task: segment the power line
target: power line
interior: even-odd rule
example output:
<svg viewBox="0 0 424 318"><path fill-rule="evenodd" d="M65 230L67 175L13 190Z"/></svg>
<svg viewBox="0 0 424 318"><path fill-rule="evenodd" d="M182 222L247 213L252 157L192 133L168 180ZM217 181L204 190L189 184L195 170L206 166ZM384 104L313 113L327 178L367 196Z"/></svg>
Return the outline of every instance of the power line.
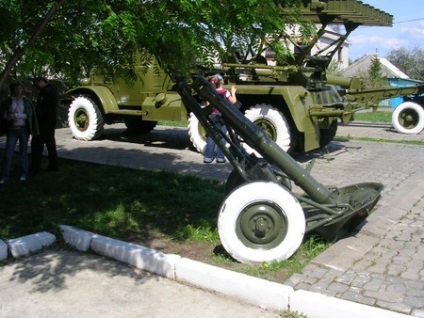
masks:
<svg viewBox="0 0 424 318"><path fill-rule="evenodd" d="M407 20L404 21L394 22L394 24L398 24L412 22L423 20L424 20L424 18L419 18L415 19Z"/></svg>

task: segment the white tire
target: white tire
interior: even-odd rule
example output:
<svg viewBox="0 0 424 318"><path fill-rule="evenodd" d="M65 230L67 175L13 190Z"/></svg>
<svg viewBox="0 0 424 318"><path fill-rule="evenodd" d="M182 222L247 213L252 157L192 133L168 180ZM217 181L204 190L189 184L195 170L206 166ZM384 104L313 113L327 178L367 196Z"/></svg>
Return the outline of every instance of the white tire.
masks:
<svg viewBox="0 0 424 318"><path fill-rule="evenodd" d="M392 123L396 131L407 134L417 134L421 132L424 128L424 110L422 106L414 102L407 101L397 106L392 115Z"/></svg>
<svg viewBox="0 0 424 318"><path fill-rule="evenodd" d="M69 109L68 116L69 126L71 130L74 137L79 140L87 141L96 139L102 134L104 126L103 118L101 112L99 108L94 101L86 97L77 97L71 104Z"/></svg>
<svg viewBox="0 0 424 318"><path fill-rule="evenodd" d="M206 131L200 123L196 116L192 113L190 113L190 115L188 125L188 132L190 140L192 143L194 147L198 152L203 153L206 146L206 141L207 135Z"/></svg>
<svg viewBox="0 0 424 318"><path fill-rule="evenodd" d="M287 152L291 150L292 142L292 137L290 131L290 126L287 120L283 114L275 108L270 105L264 104L258 104L245 111L245 117L257 125L263 128L267 135L285 151ZM258 156L260 155L247 144L243 143L243 146L249 154L253 152Z"/></svg>
<svg viewBox="0 0 424 318"><path fill-rule="evenodd" d="M297 199L287 190L273 182L253 182L243 184L228 195L221 206L218 219L218 229L222 245L232 257L242 263L255 264L274 261L281 261L290 257L299 247L304 237L305 229L305 218L303 209Z"/></svg>

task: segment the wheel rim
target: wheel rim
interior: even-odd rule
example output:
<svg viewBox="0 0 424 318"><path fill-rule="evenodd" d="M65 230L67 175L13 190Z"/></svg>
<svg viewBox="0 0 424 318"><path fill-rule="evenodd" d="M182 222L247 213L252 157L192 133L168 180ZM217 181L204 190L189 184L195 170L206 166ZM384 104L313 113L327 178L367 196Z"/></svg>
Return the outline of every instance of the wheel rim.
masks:
<svg viewBox="0 0 424 318"><path fill-rule="evenodd" d="M81 108L80 108L76 110L74 116L74 122L76 126L76 128L80 131L84 131L88 128L89 124L89 118L88 114L85 109Z"/></svg>
<svg viewBox="0 0 424 318"><path fill-rule="evenodd" d="M407 108L399 113L399 122L404 128L409 129L415 128L418 125L419 121L419 114L413 109Z"/></svg>
<svg viewBox="0 0 424 318"><path fill-rule="evenodd" d="M265 118L260 118L262 119L255 120L254 123L255 124L263 129L269 138L276 142L277 138L277 130L274 124L270 121Z"/></svg>
<svg viewBox="0 0 424 318"><path fill-rule="evenodd" d="M274 203L266 201L251 203L241 212L238 218L236 232L238 238L245 246L253 248L270 249L276 247L283 242L287 234L288 222L287 217L283 209Z"/></svg>

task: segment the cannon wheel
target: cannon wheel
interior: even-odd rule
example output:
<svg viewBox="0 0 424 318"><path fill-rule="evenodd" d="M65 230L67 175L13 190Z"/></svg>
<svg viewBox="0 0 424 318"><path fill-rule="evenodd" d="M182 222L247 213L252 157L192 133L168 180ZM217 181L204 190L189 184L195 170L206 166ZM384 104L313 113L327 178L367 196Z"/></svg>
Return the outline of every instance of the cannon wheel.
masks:
<svg viewBox="0 0 424 318"><path fill-rule="evenodd" d="M423 107L418 104L413 102L408 101L399 105L394 111L392 115L392 123L397 132L408 134L417 134L421 132L424 128L424 111Z"/></svg>
<svg viewBox="0 0 424 318"><path fill-rule="evenodd" d="M206 145L207 134L206 131L200 123L196 116L192 113L190 113L189 121L188 126L188 132L190 140L192 143L194 147L198 152L203 153L204 149Z"/></svg>
<svg viewBox="0 0 424 318"><path fill-rule="evenodd" d="M73 135L76 139L81 140L87 141L92 140L99 138L103 131L104 125L103 117L99 108L95 102L89 98L85 97L78 97L71 103L68 114L68 118L69 126L71 130Z"/></svg>
<svg viewBox="0 0 424 318"><path fill-rule="evenodd" d="M275 108L270 105L266 104L258 104L245 111L245 117L247 118L255 124L263 128L269 138L270 138L280 146L284 151L288 152L291 150L292 142L292 137L290 131L290 126L285 116L279 111ZM257 156L258 154L251 147L243 143L243 146L248 153L254 152Z"/></svg>
<svg viewBox="0 0 424 318"><path fill-rule="evenodd" d="M274 261L281 261L290 257L298 248L303 240L305 229L305 218L303 210L296 198L287 190L273 182L249 182L237 188L227 196L221 206L218 219L218 229L222 245L232 257L242 263L255 264Z"/></svg>

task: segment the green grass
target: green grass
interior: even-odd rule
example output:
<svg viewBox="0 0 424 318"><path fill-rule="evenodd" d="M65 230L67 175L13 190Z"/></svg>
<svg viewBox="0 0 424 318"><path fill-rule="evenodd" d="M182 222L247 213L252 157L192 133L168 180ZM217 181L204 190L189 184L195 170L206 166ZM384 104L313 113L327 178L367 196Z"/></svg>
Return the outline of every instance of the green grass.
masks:
<svg viewBox="0 0 424 318"><path fill-rule="evenodd" d="M0 239L5 240L43 231L54 233L58 239L58 246L64 246L59 228L61 224L68 225L95 233L130 242L147 242L159 238L173 246L175 253L188 250L203 253L205 262L274 281L284 282L292 274L299 271L314 257L329 246L314 238L309 238L288 261L253 266L237 263L225 252L220 244L217 226L217 212L226 195L224 183L211 179L204 179L163 171L159 172L138 170L66 160L62 159L59 172L43 172L25 182L19 182L17 155L15 155L11 178L7 184L0 187ZM204 249L205 245L210 247L211 252ZM0 148L0 158L4 151Z"/></svg>
<svg viewBox="0 0 424 318"><path fill-rule="evenodd" d="M392 112L388 110L386 111L365 112L356 112L354 116L356 122L357 121L363 121L377 123L391 123L392 121Z"/></svg>
<svg viewBox="0 0 424 318"><path fill-rule="evenodd" d="M175 173L132 170L120 167L106 166L63 160L59 173L42 173L24 183L18 181L17 162L15 162L15 172L8 184L0 188L0 200L2 207L0 214L0 238L5 239L17 237L39 231L48 231L57 232L59 224L67 224L101 234L124 239L131 235L146 239L155 232L160 232L173 239L200 239L195 236L202 236L206 240L216 236L216 213L224 197L224 186L217 181L201 179L193 176L182 176Z"/></svg>

